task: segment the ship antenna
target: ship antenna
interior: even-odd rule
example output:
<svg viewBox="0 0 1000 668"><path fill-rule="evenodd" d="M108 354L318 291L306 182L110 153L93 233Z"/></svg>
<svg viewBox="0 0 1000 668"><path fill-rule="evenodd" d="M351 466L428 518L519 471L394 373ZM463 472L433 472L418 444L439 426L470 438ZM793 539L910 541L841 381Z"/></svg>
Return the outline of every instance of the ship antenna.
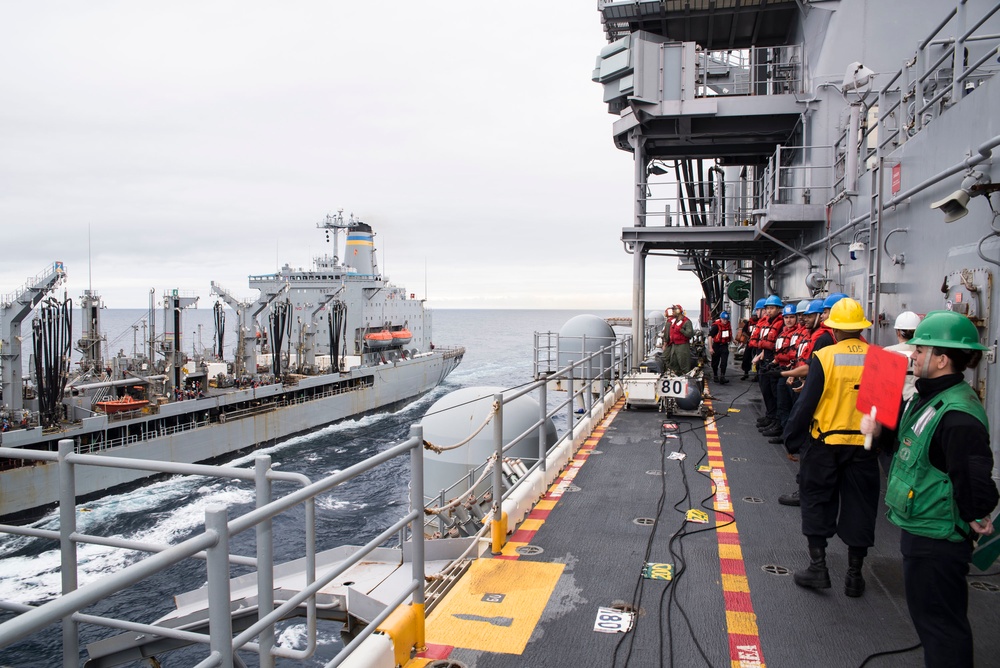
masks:
<svg viewBox="0 0 1000 668"><path fill-rule="evenodd" d="M91 227L92 223L88 222L88 290L92 293L92 263L91 240Z"/></svg>

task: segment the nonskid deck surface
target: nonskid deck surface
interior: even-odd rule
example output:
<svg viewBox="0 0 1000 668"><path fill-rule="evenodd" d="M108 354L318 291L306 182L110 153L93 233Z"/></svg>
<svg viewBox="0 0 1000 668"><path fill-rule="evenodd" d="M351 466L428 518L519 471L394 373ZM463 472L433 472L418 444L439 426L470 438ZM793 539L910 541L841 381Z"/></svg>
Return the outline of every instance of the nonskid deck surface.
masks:
<svg viewBox="0 0 1000 668"><path fill-rule="evenodd" d="M798 508L778 505L777 496L794 489L795 464L756 430L755 421L762 411L758 385L736 380L724 387L711 386L716 419L671 418L652 410L614 410L587 442L547 496L510 540L501 558L482 561L428 618L428 657L459 661L472 668L575 666L773 666L860 666L869 654L911 647L917 643L904 600L898 530L879 515L876 544L865 563L866 592L860 599L848 598L842 593L847 548L835 537L827 553L834 587L821 592L795 586L790 573L807 565L807 555ZM989 665L1000 652L1000 593L993 593L1000 580L972 568L969 609L976 641L977 665ZM638 609L635 627L627 633L595 633L600 608L624 605ZM868 666L887 667L922 665L920 649L873 659ZM651 573L662 577L671 565L673 580L642 578L643 564L656 564ZM683 521L689 509L704 511L707 524ZM676 438L661 438L662 423L676 423ZM687 455L683 460L668 459L673 451ZM713 497L712 478L723 492Z"/></svg>

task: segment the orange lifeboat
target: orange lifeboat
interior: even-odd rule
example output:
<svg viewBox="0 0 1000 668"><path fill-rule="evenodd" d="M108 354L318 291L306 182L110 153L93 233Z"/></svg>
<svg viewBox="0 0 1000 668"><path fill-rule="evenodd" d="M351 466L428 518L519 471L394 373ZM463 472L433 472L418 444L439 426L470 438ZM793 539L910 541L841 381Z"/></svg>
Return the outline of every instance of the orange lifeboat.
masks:
<svg viewBox="0 0 1000 668"><path fill-rule="evenodd" d="M392 344L393 340L392 334L387 330L384 329L380 331L367 333L364 337L365 346L372 350L379 350L388 347Z"/></svg>
<svg viewBox="0 0 1000 668"><path fill-rule="evenodd" d="M120 399L101 401L96 404L97 408L109 415L119 413L138 410L150 404L148 400L139 400L135 399L129 395L126 395Z"/></svg>
<svg viewBox="0 0 1000 668"><path fill-rule="evenodd" d="M412 339L412 333L405 327L391 332L392 340L393 344L402 346L408 344Z"/></svg>

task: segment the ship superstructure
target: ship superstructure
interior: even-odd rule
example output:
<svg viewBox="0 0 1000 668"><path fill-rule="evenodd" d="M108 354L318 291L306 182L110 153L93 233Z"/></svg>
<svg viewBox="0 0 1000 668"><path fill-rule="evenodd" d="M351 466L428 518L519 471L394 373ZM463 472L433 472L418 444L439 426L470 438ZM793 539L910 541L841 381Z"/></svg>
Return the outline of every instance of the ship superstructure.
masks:
<svg viewBox="0 0 1000 668"><path fill-rule="evenodd" d="M997 5L989 1L908 3L904 13L887 3L858 0L838 2L607 2L597 3L608 42L598 58L592 79L602 85L617 147L634 153L634 219L620 235L634 257L634 322L646 307L645 262L650 254L677 256L679 269L694 271L703 286L707 313L746 313L756 298L777 293L786 302L843 292L859 300L875 325L865 337L884 346L896 342L891 324L900 312L950 308L972 317L990 351L968 377L989 410L991 423L1000 424L1000 403L989 400L988 387L997 382L997 324L991 308L997 297L996 266L1000 264L1000 237L995 224L993 149L1000 143L998 64Z"/></svg>
<svg viewBox="0 0 1000 668"><path fill-rule="evenodd" d="M249 286L260 291L256 300L239 300L214 282L211 289L236 311L236 360L223 360L221 343L211 354L196 357L185 352L183 315L199 298L173 290L163 295L163 333L151 332L148 353L102 357L99 296L89 289L82 299L84 334L77 344L83 356L75 372L68 370L71 303L44 297L66 277L61 262L3 301L5 421L9 429L0 434L0 447L55 451L60 440L73 439L77 452L129 458L201 462L273 442L354 415L395 406L418 397L437 385L460 363L464 349L432 349L430 315L423 301L393 285L378 272L371 226L340 213L328 217L317 226L333 239L334 255L318 257L310 270L285 267L275 274L249 276ZM56 501L57 467L4 458L0 463L0 518L28 520ZM83 499L148 476L148 472L119 470L80 477L76 494ZM21 346L20 323L42 302L35 320L35 369L26 385L21 379ZM345 260L340 259L336 250L339 233L346 233ZM216 313L219 341L224 317L221 305Z"/></svg>

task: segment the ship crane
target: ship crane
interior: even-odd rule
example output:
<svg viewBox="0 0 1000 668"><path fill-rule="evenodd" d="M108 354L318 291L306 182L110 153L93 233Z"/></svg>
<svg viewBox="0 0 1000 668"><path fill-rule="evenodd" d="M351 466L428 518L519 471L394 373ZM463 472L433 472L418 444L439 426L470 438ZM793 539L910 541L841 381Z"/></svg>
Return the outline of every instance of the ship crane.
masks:
<svg viewBox="0 0 1000 668"><path fill-rule="evenodd" d="M318 314L344 290L343 286L338 290L322 299L309 315L308 321L300 324L300 359L304 359L305 366L311 369L315 368L316 360L316 354L315 339L318 326L316 318ZM330 350L331 371L335 369L336 351Z"/></svg>
<svg viewBox="0 0 1000 668"><path fill-rule="evenodd" d="M51 266L33 278L29 278L25 285L14 293L0 296L0 366L2 366L2 394L4 406L15 411L23 409L21 342L21 323L42 300L51 291L66 280L65 268L62 262L54 262Z"/></svg>
<svg viewBox="0 0 1000 668"><path fill-rule="evenodd" d="M256 322L257 316L262 312L276 299L287 292L288 288L287 283L274 293L262 292L254 302L239 300L228 290L212 281L211 286L212 293L218 296L236 312L239 334L237 343L235 376L239 377L245 374L256 372L256 331L252 324Z"/></svg>

